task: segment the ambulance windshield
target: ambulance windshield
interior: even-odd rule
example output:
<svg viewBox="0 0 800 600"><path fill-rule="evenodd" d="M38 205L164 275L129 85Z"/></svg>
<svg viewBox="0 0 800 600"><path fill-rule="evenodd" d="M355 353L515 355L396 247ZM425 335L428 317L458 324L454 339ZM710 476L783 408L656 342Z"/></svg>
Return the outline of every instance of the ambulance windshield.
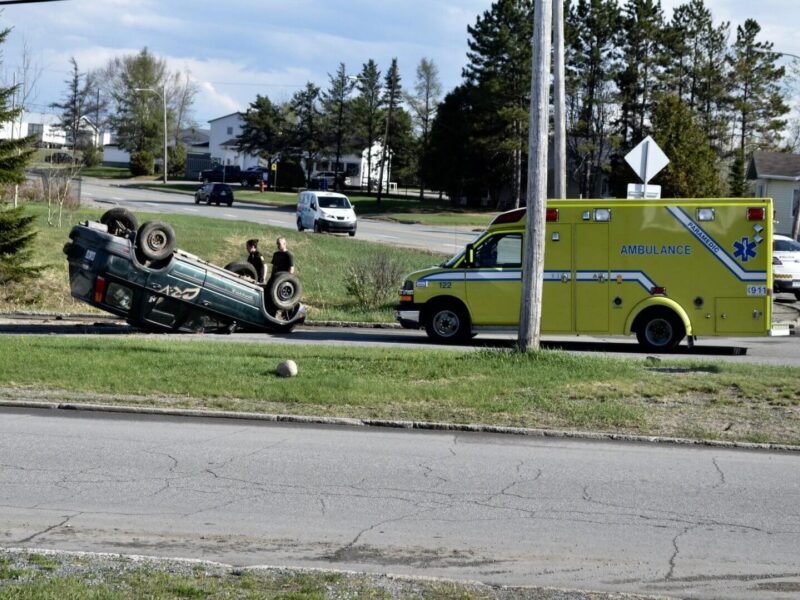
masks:
<svg viewBox="0 0 800 600"><path fill-rule="evenodd" d="M442 263L439 266L443 268L453 268L459 261L463 257L466 250L466 246L453 256L453 257ZM484 232L480 232L470 243L475 243L483 236Z"/></svg>

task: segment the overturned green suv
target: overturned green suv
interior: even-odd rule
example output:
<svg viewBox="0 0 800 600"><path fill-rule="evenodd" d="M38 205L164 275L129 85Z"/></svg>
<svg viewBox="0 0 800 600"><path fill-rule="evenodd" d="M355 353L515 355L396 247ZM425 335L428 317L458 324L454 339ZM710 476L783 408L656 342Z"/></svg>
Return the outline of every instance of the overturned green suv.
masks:
<svg viewBox="0 0 800 600"><path fill-rule="evenodd" d="M126 209L115 208L106 212L99 222L86 221L73 227L69 235L71 241L63 247L68 260L71 294L74 298L121 317L133 326L148 330L179 332L230 332L237 330L286 333L305 320L305 308L300 302L302 287L296 275L280 272L265 286L256 283L254 270L249 264L231 263L225 269L175 248L175 233L171 226L161 221L146 222L139 227L136 217Z"/></svg>

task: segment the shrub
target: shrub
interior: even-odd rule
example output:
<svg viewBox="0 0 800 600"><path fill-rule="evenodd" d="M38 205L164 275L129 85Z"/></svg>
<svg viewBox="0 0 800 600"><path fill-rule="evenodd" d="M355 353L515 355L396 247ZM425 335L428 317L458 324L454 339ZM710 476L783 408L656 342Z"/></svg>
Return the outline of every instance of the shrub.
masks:
<svg viewBox="0 0 800 600"><path fill-rule="evenodd" d="M150 175L154 174L154 163L155 159L153 153L146 151L141 151L131 154L130 169L133 176Z"/></svg>
<svg viewBox="0 0 800 600"><path fill-rule="evenodd" d="M348 294L355 298L359 306L371 309L380 307L393 299L396 294L400 282L406 270L404 266L390 251L382 249L376 251L369 257L353 263L348 269L345 276L345 288Z"/></svg>
<svg viewBox="0 0 800 600"><path fill-rule="evenodd" d="M100 164L102 156L99 150L93 145L89 144L83 149L82 154L83 154L82 159L83 165L86 167L94 167Z"/></svg>
<svg viewBox="0 0 800 600"><path fill-rule="evenodd" d="M187 152L186 145L181 142L176 142L176 144L168 147L168 175L172 177L182 178L185 174L186 163L187 159Z"/></svg>

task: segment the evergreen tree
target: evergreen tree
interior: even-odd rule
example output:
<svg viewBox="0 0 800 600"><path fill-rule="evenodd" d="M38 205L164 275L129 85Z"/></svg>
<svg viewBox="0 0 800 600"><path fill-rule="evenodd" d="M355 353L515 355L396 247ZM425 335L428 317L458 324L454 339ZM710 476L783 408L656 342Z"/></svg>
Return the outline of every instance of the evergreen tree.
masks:
<svg viewBox="0 0 800 600"><path fill-rule="evenodd" d="M728 181L728 195L731 197L744 197L747 193L747 184L745 176L745 157L744 152L739 149L734 151L734 160L729 170Z"/></svg>
<svg viewBox="0 0 800 600"><path fill-rule="evenodd" d="M725 149L731 102L729 91L729 71L725 59L727 52L727 43L730 25L727 21L716 26L706 21L705 28L701 33L703 53L699 60L696 90L695 111L700 117L700 123L711 145L715 150L718 156L722 157Z"/></svg>
<svg viewBox="0 0 800 600"><path fill-rule="evenodd" d="M86 131L87 125L85 121L92 110L91 91L85 75L79 71L77 62L73 56L70 60L72 69L70 78L65 83L68 89L62 103L53 103L49 106L60 111L59 127L66 132L68 143L72 144L73 151L83 145L81 141L82 133Z"/></svg>
<svg viewBox="0 0 800 600"><path fill-rule="evenodd" d="M295 119L292 135L294 145L302 149L305 154L306 185L310 184L311 169L314 161L323 147L321 117L319 106L320 88L312 83L307 81L306 87L293 95L290 103Z"/></svg>
<svg viewBox="0 0 800 600"><path fill-rule="evenodd" d="M482 151L473 141L476 135L475 126L477 119L473 102L476 91L467 84L462 84L447 94L439 106L431 128L429 152L425 157L430 184L440 190L445 190L453 203L460 203L460 199L474 200L471 194L482 193L485 188L485 160Z"/></svg>
<svg viewBox="0 0 800 600"><path fill-rule="evenodd" d="M399 110L403 95L397 59L393 58L389 69L386 74L384 84L383 104L386 106L385 129L382 141L382 154L380 168L378 191L376 200L379 205L384 187L385 171L389 159L387 153L391 151L397 154L400 148L391 149L390 144L393 128L395 128L399 117L395 110ZM401 156L396 156L397 160L401 160ZM388 185L385 185L386 191L388 191Z"/></svg>
<svg viewBox="0 0 800 600"><path fill-rule="evenodd" d="M358 95L354 100L352 108L354 121L355 143L357 147L367 147L367 190L371 192L373 187L372 176L372 168L373 160L372 149L379 134L382 100L380 77L380 73L374 60L371 59L363 65L356 84Z"/></svg>
<svg viewBox="0 0 800 600"><path fill-rule="evenodd" d="M775 64L780 55L772 51L773 43L756 41L761 29L755 20L748 18L742 26L737 27L736 40L731 50L728 60L732 70L733 88L732 92L733 104L738 126L738 147L743 159L755 149L776 149L779 145L781 133L786 123L781 117L790 111L783 98L779 84L785 73L785 69Z"/></svg>
<svg viewBox="0 0 800 600"><path fill-rule="evenodd" d="M347 76L344 62L340 64L335 75L329 74L329 87L321 96L322 111L324 118L328 144L332 146L335 153L334 171L335 175L334 182L335 189L339 192L341 183L340 177L341 163L341 157L344 149L348 150L352 147L352 143L345 139L345 132L351 130L350 124L351 120L351 104L347 97L354 88L354 82Z"/></svg>
<svg viewBox="0 0 800 600"><path fill-rule="evenodd" d="M671 94L660 99L652 116L653 138L670 159L670 164L656 177L656 182L662 186L662 196L667 197L718 197L721 192L721 186L717 156L708 144L708 140L702 129L695 121L689 106L676 95Z"/></svg>
<svg viewBox="0 0 800 600"><path fill-rule="evenodd" d="M25 215L22 207L8 208L0 205L0 286L21 280L35 273L40 269L26 265L30 257L30 245L36 234L32 225L34 217ZM0 140L0 184L18 184L24 181L24 169L30 160L33 151L31 138ZM0 87L0 122L7 123L16 119L21 112L21 108L10 108L16 87ZM0 31L0 46L6 41L10 30L6 29Z"/></svg>
<svg viewBox="0 0 800 600"><path fill-rule="evenodd" d="M483 170L487 178L483 187L488 187L500 199L502 188L510 181L510 202L502 204L517 207L521 204L523 175L528 145L528 119L531 73L531 48L533 13L533 0L496 0L489 9L477 18L475 25L468 27L468 64L462 72L476 103L476 137L471 141L480 145L486 158Z"/></svg>
<svg viewBox="0 0 800 600"><path fill-rule="evenodd" d="M410 106L420 134L419 153L417 160L418 166L419 197L421 202L424 197L424 188L427 180L424 157L429 149L430 128L436 113L436 109L442 89L438 74L438 69L433 61L422 57L416 71L417 79L414 86L415 94L406 96L406 102Z"/></svg>
<svg viewBox="0 0 800 600"><path fill-rule="evenodd" d="M665 57L663 48L664 38L664 18L659 0L628 0L624 7L618 44L622 52L623 67L617 77L617 85L619 92L620 115L618 126L624 148L630 148L644 138L647 132L646 121L652 109L653 97L661 78Z"/></svg>
<svg viewBox="0 0 800 600"><path fill-rule="evenodd" d="M590 197L599 193L599 178L607 162L612 143L610 128L610 110L613 105L612 84L618 64L618 55L615 43L620 20L620 12L615 0L580 0L568 11L566 21L567 79L568 101L568 147L580 193L585 197Z"/></svg>
<svg viewBox="0 0 800 600"><path fill-rule="evenodd" d="M251 102L247 110L244 114L241 132L237 139L237 147L241 152L259 156L269 161L277 153L285 148L288 126L284 110L279 106L271 102L267 96L257 95L255 101Z"/></svg>

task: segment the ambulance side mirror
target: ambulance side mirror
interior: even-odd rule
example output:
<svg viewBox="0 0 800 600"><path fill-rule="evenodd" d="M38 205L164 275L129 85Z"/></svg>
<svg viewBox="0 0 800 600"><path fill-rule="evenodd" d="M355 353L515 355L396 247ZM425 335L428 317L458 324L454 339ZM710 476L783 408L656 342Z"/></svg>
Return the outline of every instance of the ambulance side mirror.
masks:
<svg viewBox="0 0 800 600"><path fill-rule="evenodd" d="M475 258L474 245L471 243L466 245L466 255L465 266L468 268L473 267L475 263Z"/></svg>

